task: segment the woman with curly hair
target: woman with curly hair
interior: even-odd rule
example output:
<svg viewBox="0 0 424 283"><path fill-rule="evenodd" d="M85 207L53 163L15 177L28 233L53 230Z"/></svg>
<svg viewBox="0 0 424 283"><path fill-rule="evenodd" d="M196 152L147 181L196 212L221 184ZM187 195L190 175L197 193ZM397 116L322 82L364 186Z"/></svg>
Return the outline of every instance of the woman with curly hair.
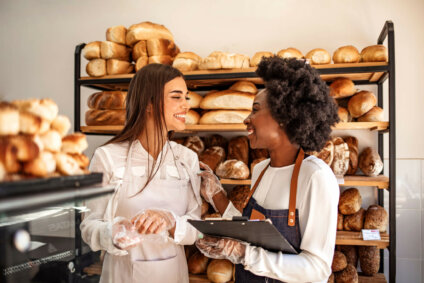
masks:
<svg viewBox="0 0 424 283"><path fill-rule="evenodd" d="M252 187L242 215L254 219L270 218L273 224L298 252L298 254L288 254L270 251L237 240L206 236L196 242L197 247L208 257L229 259L236 264L236 282L326 282L330 274L336 236L339 190L335 176L326 163L314 156L308 156L304 152L321 150L331 133L331 126L338 122L337 107L329 94L328 88L319 75L306 61L272 57L262 59L256 72L265 81L265 89L256 96L251 113L244 122L247 126L248 136L252 148L268 149L270 157L255 166L252 175ZM206 170L200 174L202 178L201 193L224 217L240 216L240 213L228 199L212 171L201 164Z"/></svg>

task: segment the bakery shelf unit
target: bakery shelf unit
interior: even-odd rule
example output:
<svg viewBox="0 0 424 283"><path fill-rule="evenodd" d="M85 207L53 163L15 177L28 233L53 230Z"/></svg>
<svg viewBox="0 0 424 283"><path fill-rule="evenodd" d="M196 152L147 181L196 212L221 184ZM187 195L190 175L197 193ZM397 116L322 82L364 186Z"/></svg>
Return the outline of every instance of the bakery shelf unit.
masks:
<svg viewBox="0 0 424 283"><path fill-rule="evenodd" d="M340 123L333 128L337 130L375 131L378 136L378 153L383 157L385 144L384 136L388 134L389 169L388 176L381 175L376 177L356 176L345 176L341 186L369 186L377 188L378 204L384 206L384 188L389 192L389 217L390 235L383 233L380 241L371 242L362 240L361 233L339 231L337 238L337 244L352 245L375 245L382 249L388 248L389 254L389 282L395 282L396 274L396 157L395 100L395 60L394 27L392 21L386 21L377 41L378 44L387 44L389 56L389 62L379 62L344 64L333 64L314 66L320 74L323 80L330 82L338 77L346 77L352 79L356 85L376 85L378 90L378 106L383 108L384 99L383 92L383 85L388 82L388 100L384 106L389 115L389 121L364 123L360 122ZM81 87L86 87L97 90L127 90L130 82L134 74L106 76L102 77L81 77L81 55L84 44L76 45L75 54L75 86L74 99L75 131L81 131L89 135L114 135L123 127L119 126L81 126ZM185 72L184 76L189 89L194 90L226 89L233 83L239 80L248 80L260 86L263 82L255 73L254 67L246 69L222 70L209 71L201 70ZM241 124L226 124L222 125L188 125L183 134L211 132L232 132L236 133L245 132L245 126ZM382 272L373 277L360 276L360 282L387 282ZM251 180L233 180L223 179L220 183L228 185L249 185ZM191 276L191 282L207 282L204 276ZM381 264L380 273L384 270L383 249L381 255Z"/></svg>

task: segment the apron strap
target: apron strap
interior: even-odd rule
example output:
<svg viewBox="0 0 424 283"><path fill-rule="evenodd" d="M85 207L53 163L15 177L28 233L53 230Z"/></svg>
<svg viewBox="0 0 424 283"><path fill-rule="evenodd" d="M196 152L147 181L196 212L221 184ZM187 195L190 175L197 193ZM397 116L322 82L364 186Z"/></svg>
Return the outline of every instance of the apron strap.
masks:
<svg viewBox="0 0 424 283"><path fill-rule="evenodd" d="M251 190L249 191L249 195L247 197L244 201L242 205L242 210L246 207L249 201L253 195L259 184L265 172L269 166L270 162L262 171L259 176Z"/></svg>
<svg viewBox="0 0 424 283"><path fill-rule="evenodd" d="M295 220L296 200L297 192L298 178L301 165L304 158L304 152L302 148L300 148L296 159L294 168L291 179L290 188L289 208L288 225L289 226L295 226Z"/></svg>

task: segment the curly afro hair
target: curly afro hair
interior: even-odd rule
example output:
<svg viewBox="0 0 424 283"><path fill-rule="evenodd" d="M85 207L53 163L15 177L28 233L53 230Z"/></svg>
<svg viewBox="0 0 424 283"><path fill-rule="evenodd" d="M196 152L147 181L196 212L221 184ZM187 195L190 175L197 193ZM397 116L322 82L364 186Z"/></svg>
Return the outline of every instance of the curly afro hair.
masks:
<svg viewBox="0 0 424 283"><path fill-rule="evenodd" d="M306 151L320 151L331 134L331 127L339 121L337 105L329 94L329 89L326 84L320 77L317 71L310 66L305 60L298 60L294 58L286 59L275 56L273 57L263 58L258 67L256 73L264 80L267 93L267 101L272 117L282 126L291 142L299 145Z"/></svg>

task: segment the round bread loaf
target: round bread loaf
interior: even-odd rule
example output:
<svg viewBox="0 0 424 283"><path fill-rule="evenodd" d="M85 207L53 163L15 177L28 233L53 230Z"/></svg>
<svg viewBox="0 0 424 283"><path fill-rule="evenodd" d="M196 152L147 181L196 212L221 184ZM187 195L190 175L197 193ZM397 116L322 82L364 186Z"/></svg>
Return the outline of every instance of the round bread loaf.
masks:
<svg viewBox="0 0 424 283"><path fill-rule="evenodd" d="M305 58L309 60L311 64L316 65L323 64L327 64L331 63L331 58L330 54L324 49L318 48L310 51L306 54Z"/></svg>
<svg viewBox="0 0 424 283"><path fill-rule="evenodd" d="M198 124L199 120L200 120L200 116L197 112L193 110L189 110L186 115L185 122L186 125L193 125Z"/></svg>
<svg viewBox="0 0 424 283"><path fill-rule="evenodd" d="M57 152L61 151L62 142L62 138L58 131L52 130L50 130L40 135L40 139L43 145L44 150L46 150L54 153Z"/></svg>
<svg viewBox="0 0 424 283"><path fill-rule="evenodd" d="M238 124L243 123L246 118L250 115L251 111L243 110L212 110L214 111L209 111L202 115L199 121L199 124Z"/></svg>
<svg viewBox="0 0 424 283"><path fill-rule="evenodd" d="M186 138L183 145L194 151L199 157L202 152L203 152L205 148L203 140L198 136L190 136Z"/></svg>
<svg viewBox="0 0 424 283"><path fill-rule="evenodd" d="M23 162L31 160L37 157L40 151L40 149L36 143L33 140L31 136L23 135L18 135L14 136L10 136L4 137L7 143L8 143L13 147L12 151L16 152L16 159Z"/></svg>
<svg viewBox="0 0 424 283"><path fill-rule="evenodd" d="M337 112L338 116L339 114L339 118L341 123L345 123L350 122L349 113L346 108L342 107L339 107L338 111Z"/></svg>
<svg viewBox="0 0 424 283"><path fill-rule="evenodd" d="M106 39L107 41L111 41L116 43L125 45L126 43L126 34L127 30L125 26L119 25L118 26L114 26L107 29L106 34Z"/></svg>
<svg viewBox="0 0 424 283"><path fill-rule="evenodd" d="M88 108L94 109L115 110L121 109L125 109L126 98L127 92L121 91L104 91L102 92L98 92L91 94L87 101Z"/></svg>
<svg viewBox="0 0 424 283"><path fill-rule="evenodd" d="M175 58L173 62L173 67L181 71L182 72L197 70L199 66L200 60L201 62L201 57L196 54L192 52L183 52L178 54Z"/></svg>
<svg viewBox="0 0 424 283"><path fill-rule="evenodd" d="M242 80L235 83L228 89L241 92L248 92L246 93L256 94L258 91L254 83L247 81Z"/></svg>
<svg viewBox="0 0 424 283"><path fill-rule="evenodd" d="M335 251L334 254L331 268L333 272L337 272L342 270L346 268L347 264L347 261L345 256L342 252L338 251Z"/></svg>
<svg viewBox="0 0 424 283"><path fill-rule="evenodd" d="M366 147L362 152L359 157L359 165L358 165L361 170L365 175L374 177L379 175L383 169L383 163L377 151L370 147Z"/></svg>
<svg viewBox="0 0 424 283"><path fill-rule="evenodd" d="M24 173L35 176L40 177L46 177L56 171L56 161L53 154L48 151L44 151L39 154L37 158L31 160L25 163L24 162L23 169Z"/></svg>
<svg viewBox="0 0 424 283"><path fill-rule="evenodd" d="M95 41L93 42L87 43L84 47L82 51L84 57L88 60L97 59L101 58L100 51L100 49L101 41Z"/></svg>
<svg viewBox="0 0 424 283"><path fill-rule="evenodd" d="M356 269L353 265L349 264L348 264L346 268L343 270L339 272L335 273L335 282L338 283L358 283L359 281L359 279L358 274Z"/></svg>
<svg viewBox="0 0 424 283"><path fill-rule="evenodd" d="M209 280L215 283L224 283L230 281L232 277L233 265L230 261L222 259L213 259L209 264L207 270L207 276Z"/></svg>
<svg viewBox="0 0 424 283"><path fill-rule="evenodd" d="M339 206L339 211L344 215L349 215L353 214L357 212L361 209L362 202L362 198L360 194L358 189L354 188L351 188L346 190L340 195Z"/></svg>
<svg viewBox="0 0 424 283"><path fill-rule="evenodd" d="M337 230L339 231L343 230L344 217L343 214L339 213L338 212L337 226Z"/></svg>
<svg viewBox="0 0 424 283"><path fill-rule="evenodd" d="M327 141L323 148L320 152L312 152L312 154L316 156L322 160L329 166L331 166L332 163L334 158L334 143L330 140L328 141Z"/></svg>
<svg viewBox="0 0 424 283"><path fill-rule="evenodd" d="M347 78L337 78L331 83L329 87L330 89L330 96L337 98L349 97L355 94L356 92L355 83L354 85L353 81Z"/></svg>
<svg viewBox="0 0 424 283"><path fill-rule="evenodd" d="M375 246L358 246L359 261L362 272L366 275L371 276L375 275L378 271L380 267L380 250Z"/></svg>
<svg viewBox="0 0 424 283"><path fill-rule="evenodd" d="M290 48L280 50L276 55L282 58L292 58L301 59L304 57L303 55L298 49L290 47Z"/></svg>
<svg viewBox="0 0 424 283"><path fill-rule="evenodd" d="M246 179L248 178L250 173L248 168L246 164L244 162L237 160L233 159L231 160L227 160L223 162L217 167L216 171L216 175L220 177L220 178L229 179L235 179L239 180Z"/></svg>
<svg viewBox="0 0 424 283"><path fill-rule="evenodd" d="M359 52L354 46L350 45L346 46L340 47L333 53L333 62L336 63L356 63L360 61L360 56Z"/></svg>
<svg viewBox="0 0 424 283"><path fill-rule="evenodd" d="M148 57L147 48L147 44L146 40L140 40L142 41L138 41L133 47L132 52L132 58L135 62L136 61L141 57Z"/></svg>
<svg viewBox="0 0 424 283"><path fill-rule="evenodd" d="M173 35L171 33L165 26L157 24L150 22L142 22L142 23L131 25L128 29L126 36L126 44L130 46L134 45L137 41L157 38L167 39L171 41L174 41Z"/></svg>
<svg viewBox="0 0 424 283"><path fill-rule="evenodd" d="M230 140L228 144L228 148L227 159L234 159L239 160L245 163L246 165L249 164L249 141L247 137L245 136L238 136Z"/></svg>
<svg viewBox="0 0 424 283"><path fill-rule="evenodd" d="M56 131L59 132L60 136L63 137L67 134L71 126L71 123L68 117L63 115L59 115L52 121L51 125L51 129Z"/></svg>
<svg viewBox="0 0 424 283"><path fill-rule="evenodd" d="M348 103L348 109L350 113L353 118L357 118L363 115L369 111L376 105L377 101L377 100L375 96L372 92L368 91L361 91L357 93L351 98L350 99Z"/></svg>
<svg viewBox="0 0 424 283"><path fill-rule="evenodd" d="M387 48L383 45L374 45L364 48L361 52L361 61L364 62L388 62L388 53Z"/></svg>
<svg viewBox="0 0 424 283"><path fill-rule="evenodd" d="M215 171L218 165L225 160L225 150L221 147L217 146L213 146L213 147L208 148L200 154L199 160L209 166L209 168L213 171Z"/></svg>
<svg viewBox="0 0 424 283"><path fill-rule="evenodd" d="M191 274L201 274L205 273L207 269L207 265L209 260L208 258L198 251L191 255L188 261L188 269Z"/></svg>
<svg viewBox="0 0 424 283"><path fill-rule="evenodd" d="M103 110L91 109L86 112L85 117L86 124L89 126L93 126L116 125L120 125L118 126L124 125L125 121L125 117L126 111L124 110Z"/></svg>
<svg viewBox="0 0 424 283"><path fill-rule="evenodd" d="M349 150L349 167L347 172L345 173L348 175L353 175L356 173L358 166L358 142L357 138L352 136L348 136L343 138L346 143L347 143Z"/></svg>
<svg viewBox="0 0 424 283"><path fill-rule="evenodd" d="M358 264L358 254L356 246L347 246L343 245L341 246L337 246L339 247L341 252L346 256L347 263L352 265L356 268Z"/></svg>
<svg viewBox="0 0 424 283"><path fill-rule="evenodd" d="M263 57L272 57L274 54L272 52L262 51L260 52L256 52L250 60L250 65L251 67L255 67L258 66Z"/></svg>
<svg viewBox="0 0 424 283"><path fill-rule="evenodd" d="M31 135L40 133L41 128L42 124L42 118L34 114L24 110L19 113L19 132L23 134L29 134Z"/></svg>
<svg viewBox="0 0 424 283"><path fill-rule="evenodd" d="M377 205L373 205L369 206L365 214L364 229L377 229L381 232L386 232L387 228L388 218L388 214L384 207Z"/></svg>
<svg viewBox="0 0 424 283"><path fill-rule="evenodd" d="M82 174L84 173L82 169L79 166L78 162L74 160L71 156L65 153L60 152L55 154L56 166L57 171L61 174L70 176L71 175L77 175Z"/></svg>
<svg viewBox="0 0 424 283"><path fill-rule="evenodd" d="M188 101L190 108L199 108L200 106L201 101L203 98L202 96L195 92L189 91L188 98L189 96L189 101Z"/></svg>
<svg viewBox="0 0 424 283"><path fill-rule="evenodd" d="M355 231L360 232L363 228L364 224L365 210L362 208L361 207L359 211L355 213L350 215L346 215L344 218L344 222L343 224L344 230L349 231Z"/></svg>
<svg viewBox="0 0 424 283"><path fill-rule="evenodd" d="M107 74L106 65L106 60L104 59L92 59L87 63L86 67L86 71L89 76L94 77L99 77L104 76Z"/></svg>
<svg viewBox="0 0 424 283"><path fill-rule="evenodd" d="M145 56L141 56L136 60L135 69L136 71L140 70L140 69L149 64L149 57Z"/></svg>
<svg viewBox="0 0 424 283"><path fill-rule="evenodd" d="M64 153L69 153L74 154L72 153L80 154L88 147L87 140L85 135L81 133L73 133L62 138L62 144L61 151Z"/></svg>
<svg viewBox="0 0 424 283"><path fill-rule="evenodd" d="M384 113L383 109L377 106L374 106L371 110L366 113L358 118L357 119L358 122L379 122L384 120Z"/></svg>
<svg viewBox="0 0 424 283"><path fill-rule="evenodd" d="M228 195L228 199L231 201L235 208L241 212L243 211L244 207L244 203L247 197L249 196L250 192L250 186L240 185L235 187L234 187Z"/></svg>

